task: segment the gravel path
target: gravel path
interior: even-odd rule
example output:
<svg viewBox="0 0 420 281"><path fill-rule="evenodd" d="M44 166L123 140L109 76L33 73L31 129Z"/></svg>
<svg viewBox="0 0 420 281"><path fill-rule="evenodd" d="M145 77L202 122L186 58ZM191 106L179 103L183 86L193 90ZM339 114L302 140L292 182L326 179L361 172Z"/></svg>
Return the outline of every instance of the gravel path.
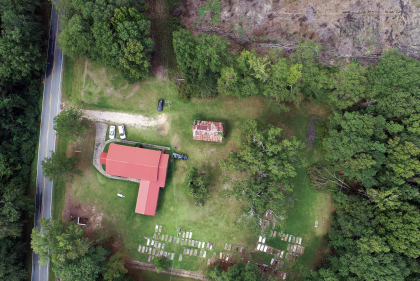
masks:
<svg viewBox="0 0 420 281"><path fill-rule="evenodd" d="M161 114L156 117L158 118L152 118L137 114L131 114L119 112L115 112L94 110L84 110L84 117L91 120L102 122L111 122L117 125L123 124L127 126L144 127L152 127L164 124L168 118L167 114Z"/></svg>

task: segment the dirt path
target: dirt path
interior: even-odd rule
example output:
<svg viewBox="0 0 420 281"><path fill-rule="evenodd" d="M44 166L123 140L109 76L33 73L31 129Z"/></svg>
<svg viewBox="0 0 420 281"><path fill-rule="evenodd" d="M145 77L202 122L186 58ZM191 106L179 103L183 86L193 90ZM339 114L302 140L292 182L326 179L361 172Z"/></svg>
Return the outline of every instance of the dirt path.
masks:
<svg viewBox="0 0 420 281"><path fill-rule="evenodd" d="M123 124L127 126L144 127L152 127L162 125L168 122L168 118L167 114L161 114L156 117L158 118L152 118L137 114L131 114L119 112L114 112L94 110L84 110L84 117L91 120L95 121L106 122L111 122L117 124Z"/></svg>
<svg viewBox="0 0 420 281"><path fill-rule="evenodd" d="M204 275L193 271L184 270L180 269L168 269L160 273L175 275L193 279L200 280L207 280ZM128 260L126 262L127 267L140 269L153 271L157 272L153 264L149 263L136 261Z"/></svg>
<svg viewBox="0 0 420 281"><path fill-rule="evenodd" d="M85 67L83 77L83 83L81 95L82 97L82 102L84 102L84 93L85 83L87 71L87 67L88 61L86 58L85 63Z"/></svg>

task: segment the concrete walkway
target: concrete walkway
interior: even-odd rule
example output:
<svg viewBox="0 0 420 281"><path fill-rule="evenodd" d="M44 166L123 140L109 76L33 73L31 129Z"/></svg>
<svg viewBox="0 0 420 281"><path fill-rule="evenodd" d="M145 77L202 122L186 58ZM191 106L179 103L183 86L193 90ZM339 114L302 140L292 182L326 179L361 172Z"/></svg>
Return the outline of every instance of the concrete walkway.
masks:
<svg viewBox="0 0 420 281"><path fill-rule="evenodd" d="M100 161L100 156L104 149L107 144L112 142L116 142L125 143L133 145L139 144L144 147L148 147L167 150L171 149L168 147L159 146L148 144L130 141L118 139L112 139L105 141L108 128L108 125L103 123L96 123L96 133L94 153L93 160L93 164L98 171L105 176L109 178L129 181L133 182L140 183L140 180L132 178L122 177L110 175L105 172Z"/></svg>
<svg viewBox="0 0 420 281"><path fill-rule="evenodd" d="M197 273L197 272L179 269L169 269L168 267L168 269L160 273L175 275L188 278L199 280L209 281L209 280L205 278L204 274ZM127 260L126 263L127 267L140 269L152 271L157 272L154 265L151 263L136 261L131 260Z"/></svg>

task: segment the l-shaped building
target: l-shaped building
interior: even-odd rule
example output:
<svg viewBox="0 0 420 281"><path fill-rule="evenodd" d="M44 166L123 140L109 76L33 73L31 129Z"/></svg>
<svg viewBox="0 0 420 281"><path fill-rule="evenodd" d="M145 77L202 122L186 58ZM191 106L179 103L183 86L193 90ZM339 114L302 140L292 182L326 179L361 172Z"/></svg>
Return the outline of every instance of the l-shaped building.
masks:
<svg viewBox="0 0 420 281"><path fill-rule="evenodd" d="M149 215L155 215L160 188L165 186L167 170L169 159L169 154L164 154L164 150L160 151L121 145L111 143L107 153L102 151L100 158L100 163L106 165L105 170L107 174L121 177L132 178L140 180L140 184L135 212L140 214Z"/></svg>

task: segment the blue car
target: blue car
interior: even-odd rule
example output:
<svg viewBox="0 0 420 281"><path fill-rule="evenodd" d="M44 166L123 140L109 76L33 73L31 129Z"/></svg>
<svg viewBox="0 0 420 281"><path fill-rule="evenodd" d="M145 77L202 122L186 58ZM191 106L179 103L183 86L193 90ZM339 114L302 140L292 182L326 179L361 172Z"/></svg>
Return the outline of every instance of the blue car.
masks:
<svg viewBox="0 0 420 281"><path fill-rule="evenodd" d="M159 99L158 106L158 111L162 111L163 110L163 106L164 100L163 99Z"/></svg>
<svg viewBox="0 0 420 281"><path fill-rule="evenodd" d="M188 159L187 155L177 153L173 153L173 158L176 159L186 160Z"/></svg>

